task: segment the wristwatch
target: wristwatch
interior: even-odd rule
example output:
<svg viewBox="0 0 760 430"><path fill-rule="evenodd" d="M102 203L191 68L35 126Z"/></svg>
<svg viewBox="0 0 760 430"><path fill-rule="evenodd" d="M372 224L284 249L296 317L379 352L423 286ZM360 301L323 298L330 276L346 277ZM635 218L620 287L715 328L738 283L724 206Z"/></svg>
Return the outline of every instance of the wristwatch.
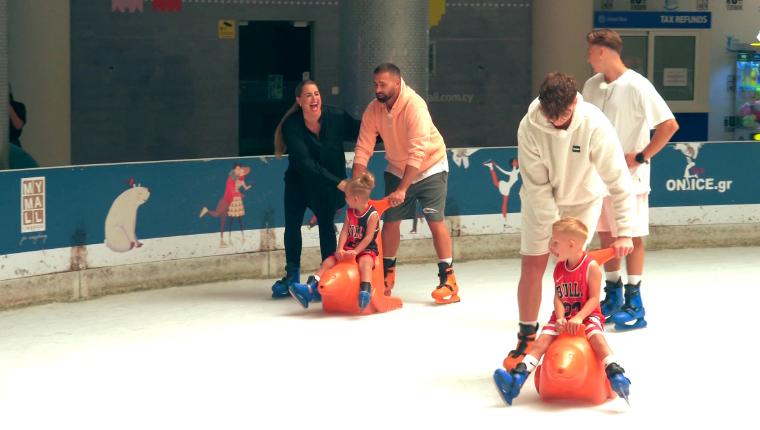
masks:
<svg viewBox="0 0 760 430"><path fill-rule="evenodd" d="M650 161L646 159L643 152L640 152L635 155L635 161L639 163L640 164L648 164L649 162Z"/></svg>

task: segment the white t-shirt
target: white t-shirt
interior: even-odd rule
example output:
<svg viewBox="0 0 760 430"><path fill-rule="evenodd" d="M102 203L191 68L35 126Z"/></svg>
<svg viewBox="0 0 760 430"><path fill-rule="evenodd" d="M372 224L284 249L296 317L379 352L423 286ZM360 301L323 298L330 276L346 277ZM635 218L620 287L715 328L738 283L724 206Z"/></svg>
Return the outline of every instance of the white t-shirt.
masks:
<svg viewBox="0 0 760 430"><path fill-rule="evenodd" d="M605 82L604 75L600 73L595 75L586 81L582 93L584 100L595 105L604 113L614 126L625 153L637 153L643 150L650 141L650 131L663 122L674 118L673 114L662 97L658 93L649 80L633 70L629 69L614 81L610 83ZM642 164L631 170L636 195L650 192L650 164Z"/></svg>

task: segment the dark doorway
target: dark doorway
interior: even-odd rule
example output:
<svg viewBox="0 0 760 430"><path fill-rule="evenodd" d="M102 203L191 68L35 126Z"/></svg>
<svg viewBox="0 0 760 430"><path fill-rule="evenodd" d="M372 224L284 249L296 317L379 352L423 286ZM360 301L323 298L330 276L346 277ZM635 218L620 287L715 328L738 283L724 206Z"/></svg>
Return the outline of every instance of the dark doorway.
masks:
<svg viewBox="0 0 760 430"><path fill-rule="evenodd" d="M311 65L311 25L307 22L275 21L251 21L239 27L239 152L241 156L273 154L273 136L275 128L282 116L294 102L294 93L296 85L305 78L315 78L310 75Z"/></svg>

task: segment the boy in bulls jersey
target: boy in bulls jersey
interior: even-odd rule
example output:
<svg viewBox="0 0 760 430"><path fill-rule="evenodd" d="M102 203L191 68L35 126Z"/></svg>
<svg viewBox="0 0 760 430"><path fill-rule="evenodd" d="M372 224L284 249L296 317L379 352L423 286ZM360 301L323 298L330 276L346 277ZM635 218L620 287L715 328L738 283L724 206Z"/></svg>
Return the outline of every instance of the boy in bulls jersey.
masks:
<svg viewBox="0 0 760 430"><path fill-rule="evenodd" d="M493 377L502 398L509 404L519 395L520 389L529 375L537 366L544 353L559 333L565 331L573 335L583 328L595 355L601 359L612 388L620 397L628 398L630 381L624 374L624 370L618 363L606 341L603 332L604 317L600 308L601 272L599 265L583 249L588 233L587 227L577 218L565 217L553 224L550 251L558 260L553 276L555 285L554 310L548 324L545 325L541 334L523 360L508 372L503 369L496 370Z"/></svg>
<svg viewBox="0 0 760 430"><path fill-rule="evenodd" d="M355 258L358 264L360 276L360 288L358 300L359 306L362 310L369 304L371 296L371 282L375 259L379 254L376 239L379 229L379 215L376 210L369 202L369 196L375 184L374 176L369 172L365 171L359 176L349 181L345 190L347 208L345 221L339 236L338 249L335 254L324 260L320 268L315 275L309 277L306 284L293 284L289 290L292 296L306 309L311 301L317 301L321 299L317 287L320 277L340 260L347 258Z"/></svg>

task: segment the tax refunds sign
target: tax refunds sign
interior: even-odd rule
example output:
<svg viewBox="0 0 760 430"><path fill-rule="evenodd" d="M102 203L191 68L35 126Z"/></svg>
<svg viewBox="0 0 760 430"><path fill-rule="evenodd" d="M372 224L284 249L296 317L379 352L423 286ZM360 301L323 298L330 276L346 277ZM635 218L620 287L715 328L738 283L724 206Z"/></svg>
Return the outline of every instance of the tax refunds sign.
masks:
<svg viewBox="0 0 760 430"><path fill-rule="evenodd" d="M21 233L44 231L46 228L46 201L45 196L46 190L45 177L21 178Z"/></svg>
<svg viewBox="0 0 760 430"><path fill-rule="evenodd" d="M676 29L707 29L711 28L711 12L636 12L614 11L599 11L594 13L594 28L644 28L655 29L659 28Z"/></svg>

